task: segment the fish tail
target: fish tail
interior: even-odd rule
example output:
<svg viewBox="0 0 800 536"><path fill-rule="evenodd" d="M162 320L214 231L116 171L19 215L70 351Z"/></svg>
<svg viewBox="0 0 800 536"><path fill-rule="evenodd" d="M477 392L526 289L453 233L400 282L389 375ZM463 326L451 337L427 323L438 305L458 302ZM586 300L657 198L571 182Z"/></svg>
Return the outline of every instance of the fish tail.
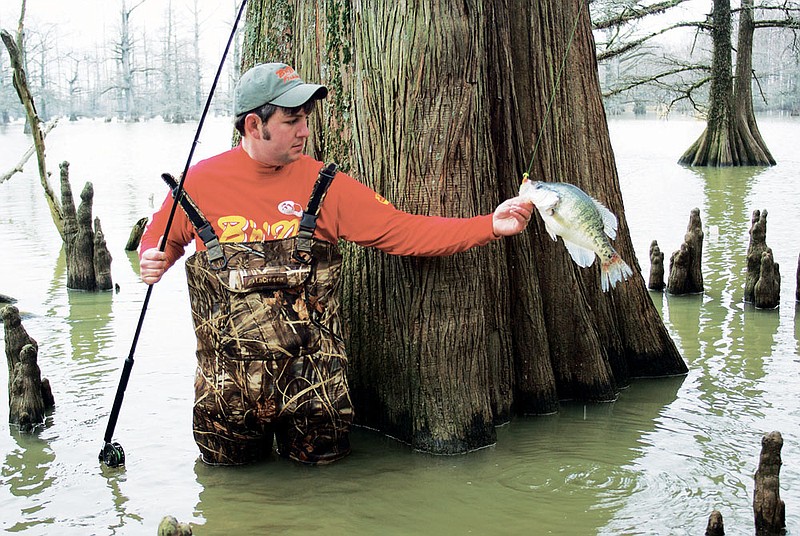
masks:
<svg viewBox="0 0 800 536"><path fill-rule="evenodd" d="M608 261L604 261L601 266L601 281L603 293L607 291L612 288L618 283L629 278L633 273L631 269L617 253L615 252Z"/></svg>

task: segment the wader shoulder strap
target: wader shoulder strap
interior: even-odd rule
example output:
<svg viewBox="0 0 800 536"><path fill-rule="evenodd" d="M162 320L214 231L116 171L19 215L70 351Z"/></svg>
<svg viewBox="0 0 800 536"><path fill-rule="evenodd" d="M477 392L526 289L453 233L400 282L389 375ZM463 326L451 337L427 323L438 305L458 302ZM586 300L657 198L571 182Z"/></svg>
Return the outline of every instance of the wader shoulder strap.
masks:
<svg viewBox="0 0 800 536"><path fill-rule="evenodd" d="M310 264L313 259L311 253L312 238L316 228L318 214L326 194L331 183L335 176L337 167L335 163L331 163L326 167L322 168L313 189L306 209L303 213L299 226L293 258L297 261L306 264Z"/></svg>
<svg viewBox="0 0 800 536"><path fill-rule="evenodd" d="M208 261L212 268L223 268L227 264L218 239L211 225L194 202L185 191L181 191L179 202L182 208L198 234L208 251ZM161 177L169 186L174 198L178 190L178 184L174 177L167 173L163 173Z"/></svg>

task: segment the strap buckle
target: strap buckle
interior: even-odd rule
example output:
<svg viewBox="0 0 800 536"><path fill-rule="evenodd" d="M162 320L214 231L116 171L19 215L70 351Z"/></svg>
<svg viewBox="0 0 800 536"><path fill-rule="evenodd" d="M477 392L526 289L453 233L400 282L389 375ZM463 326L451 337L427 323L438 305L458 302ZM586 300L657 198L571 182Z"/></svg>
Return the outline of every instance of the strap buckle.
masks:
<svg viewBox="0 0 800 536"><path fill-rule="evenodd" d="M313 188L312 192L308 205L301 218L293 252L291 257L298 262L307 265L313 263L312 246L312 239L316 228L318 215L323 201L329 187L336 173L337 167L336 163L330 163L327 167L323 167L320 171L318 178Z"/></svg>
<svg viewBox="0 0 800 536"><path fill-rule="evenodd" d="M221 245L211 225L194 202L185 191L180 189L180 186L172 175L164 172L161 176L171 190L173 199L180 195L179 202L187 217L190 221L207 249L207 254L210 266L215 270L219 270L224 269L227 265L227 260L222 250Z"/></svg>

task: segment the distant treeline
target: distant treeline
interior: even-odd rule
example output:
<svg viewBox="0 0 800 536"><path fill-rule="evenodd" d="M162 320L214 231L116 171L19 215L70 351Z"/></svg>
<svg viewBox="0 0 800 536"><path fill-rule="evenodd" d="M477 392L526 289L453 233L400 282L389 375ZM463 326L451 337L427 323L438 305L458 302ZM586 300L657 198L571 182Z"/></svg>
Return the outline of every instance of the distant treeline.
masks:
<svg viewBox="0 0 800 536"><path fill-rule="evenodd" d="M85 117L135 121L159 116L170 122L180 122L199 118L216 69L218 58L206 57L201 53L208 17L196 1L194 9L165 6L164 17L154 21L138 15L136 9L141 3L128 8L123 1L117 28L110 29L104 41L89 49L75 49L66 34L80 30L73 27L47 25L39 28L33 21L25 24L23 50L28 83L34 98L40 119L46 121L54 117L66 117L72 120ZM9 58L4 49L0 51L0 124L26 117L13 86ZM230 114L232 88L238 75L239 56L237 51L229 59L225 73L218 84L211 113ZM235 2L231 2L232 15L235 15Z"/></svg>

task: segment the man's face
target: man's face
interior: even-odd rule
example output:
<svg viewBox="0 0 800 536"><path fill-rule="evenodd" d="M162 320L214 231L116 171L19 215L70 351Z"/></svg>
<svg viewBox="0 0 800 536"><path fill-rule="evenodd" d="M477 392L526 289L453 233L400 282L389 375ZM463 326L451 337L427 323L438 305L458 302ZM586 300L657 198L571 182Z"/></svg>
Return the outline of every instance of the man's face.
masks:
<svg viewBox="0 0 800 536"><path fill-rule="evenodd" d="M288 164L300 158L303 153L306 140L310 134L308 127L308 115L302 110L293 115L286 114L283 109L279 109L264 123L254 115L261 126L253 131L255 135L252 144L253 153L251 157L265 164L279 166Z"/></svg>

